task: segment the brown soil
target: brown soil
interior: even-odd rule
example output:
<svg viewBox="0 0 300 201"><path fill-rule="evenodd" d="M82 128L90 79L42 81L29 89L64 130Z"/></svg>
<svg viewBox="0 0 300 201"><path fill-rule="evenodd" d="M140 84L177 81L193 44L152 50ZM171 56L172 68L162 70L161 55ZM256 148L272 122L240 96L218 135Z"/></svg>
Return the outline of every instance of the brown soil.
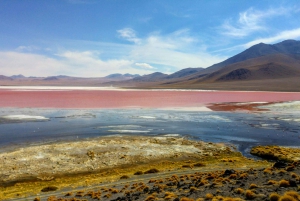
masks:
<svg viewBox="0 0 300 201"><path fill-rule="evenodd" d="M274 104L273 102L263 103L256 103L248 102L250 103L245 102L247 103L220 103L212 104L207 106L208 108L214 111L244 111L253 112L268 111L268 109L263 109L258 107L260 106L264 106Z"/></svg>

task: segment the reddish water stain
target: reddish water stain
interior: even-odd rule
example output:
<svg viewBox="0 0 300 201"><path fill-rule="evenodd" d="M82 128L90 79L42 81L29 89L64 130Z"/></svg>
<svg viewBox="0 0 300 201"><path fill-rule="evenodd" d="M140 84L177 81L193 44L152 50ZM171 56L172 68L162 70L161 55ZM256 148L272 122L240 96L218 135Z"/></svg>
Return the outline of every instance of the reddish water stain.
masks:
<svg viewBox="0 0 300 201"><path fill-rule="evenodd" d="M53 108L115 108L138 107L154 108L173 107L191 107L202 106L211 103L240 102L270 102L291 101L300 100L300 92L247 92L225 91L148 91L144 90L138 91L93 91L81 90L59 91L24 91L4 90L0 90L0 107L14 107Z"/></svg>

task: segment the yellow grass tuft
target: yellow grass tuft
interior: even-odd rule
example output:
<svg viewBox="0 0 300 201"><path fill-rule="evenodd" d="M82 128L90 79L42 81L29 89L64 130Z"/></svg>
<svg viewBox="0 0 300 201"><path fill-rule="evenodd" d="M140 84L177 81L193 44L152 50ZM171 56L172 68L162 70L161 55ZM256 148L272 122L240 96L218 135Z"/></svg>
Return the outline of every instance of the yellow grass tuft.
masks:
<svg viewBox="0 0 300 201"><path fill-rule="evenodd" d="M300 195L295 191L287 191L287 193L286 191L284 195L287 195L292 197L297 200L300 200Z"/></svg>
<svg viewBox="0 0 300 201"><path fill-rule="evenodd" d="M280 181L279 184L280 187L289 187L290 185L289 181L283 179L283 180Z"/></svg>
<svg viewBox="0 0 300 201"><path fill-rule="evenodd" d="M240 188L236 188L238 189L235 189L235 192L238 194L243 194L244 193L244 189Z"/></svg>
<svg viewBox="0 0 300 201"><path fill-rule="evenodd" d="M205 199L210 200L208 199L213 199L214 195L210 193L207 193L205 197Z"/></svg>
<svg viewBox="0 0 300 201"><path fill-rule="evenodd" d="M280 201L298 201L292 197L288 195L286 195L282 196L279 200Z"/></svg>
<svg viewBox="0 0 300 201"><path fill-rule="evenodd" d="M270 180L266 183L269 185L274 185L278 183L278 182L274 180Z"/></svg>
<svg viewBox="0 0 300 201"><path fill-rule="evenodd" d="M280 195L276 193L271 193L269 197L270 201L278 201L280 199Z"/></svg>
<svg viewBox="0 0 300 201"><path fill-rule="evenodd" d="M245 195L247 199L253 199L257 196L256 195L253 191L249 190L246 190Z"/></svg>

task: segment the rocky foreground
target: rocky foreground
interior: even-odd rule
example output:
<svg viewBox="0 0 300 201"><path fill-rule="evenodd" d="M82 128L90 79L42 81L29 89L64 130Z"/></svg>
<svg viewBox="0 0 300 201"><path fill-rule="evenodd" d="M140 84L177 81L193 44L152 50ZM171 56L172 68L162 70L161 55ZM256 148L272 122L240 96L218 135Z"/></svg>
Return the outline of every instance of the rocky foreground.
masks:
<svg viewBox="0 0 300 201"><path fill-rule="evenodd" d="M187 201L202 201L206 200L217 201L241 201L245 200L268 201L300 201L300 162L295 162L290 164L286 164L281 162L276 162L272 167L260 169L250 169L243 171L228 169L224 171L200 172L196 172L192 174L186 174L180 175L174 174L167 177L147 180L143 182L129 182L124 185L103 187L90 190L71 191L59 196L48 196L47 201L81 201L104 200L124 201L139 200L151 201L158 200ZM41 200L38 196L35 200Z"/></svg>
<svg viewBox="0 0 300 201"><path fill-rule="evenodd" d="M0 199L4 200L10 198L25 198L29 196L33 196L41 193L50 186L55 187L55 192L84 187L92 187L100 184L119 181L125 179L138 177L151 169L155 169L164 174L175 172L190 171L203 171L236 167L245 169L270 166L270 163L263 161L256 161L244 157L231 146L220 143L218 144L206 142L190 140L182 137L164 136L148 137L134 136L114 136L112 137L104 137L82 141L72 142L67 142L30 146L16 149L13 151L0 153Z"/></svg>

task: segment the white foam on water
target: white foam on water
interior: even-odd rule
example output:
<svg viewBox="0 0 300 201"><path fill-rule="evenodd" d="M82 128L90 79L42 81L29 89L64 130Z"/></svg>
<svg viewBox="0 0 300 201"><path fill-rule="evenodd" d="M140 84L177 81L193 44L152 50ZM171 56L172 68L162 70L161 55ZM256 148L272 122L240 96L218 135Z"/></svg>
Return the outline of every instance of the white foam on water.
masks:
<svg viewBox="0 0 300 201"><path fill-rule="evenodd" d="M296 119L288 118L280 118L280 120L287 121L300 122L300 118L294 118Z"/></svg>
<svg viewBox="0 0 300 201"><path fill-rule="evenodd" d="M140 128L143 126L135 125L112 125L110 126L100 126L96 128L99 129L104 128L108 128L112 129L117 128L117 129L120 128Z"/></svg>
<svg viewBox="0 0 300 201"><path fill-rule="evenodd" d="M288 111L286 110L293 111L299 111L300 109L300 101L292 101L290 102L276 103L265 106L261 106L261 108L266 108L271 110L280 111Z"/></svg>
<svg viewBox="0 0 300 201"><path fill-rule="evenodd" d="M182 135L179 134L165 134L162 136L169 137L177 137Z"/></svg>
<svg viewBox="0 0 300 201"><path fill-rule="evenodd" d="M156 117L150 116L138 116L138 118L147 119L156 119Z"/></svg>
<svg viewBox="0 0 300 201"><path fill-rule="evenodd" d="M39 116L23 115L5 115L7 116L2 116L2 118L12 120L48 120L50 119L43 116Z"/></svg>

